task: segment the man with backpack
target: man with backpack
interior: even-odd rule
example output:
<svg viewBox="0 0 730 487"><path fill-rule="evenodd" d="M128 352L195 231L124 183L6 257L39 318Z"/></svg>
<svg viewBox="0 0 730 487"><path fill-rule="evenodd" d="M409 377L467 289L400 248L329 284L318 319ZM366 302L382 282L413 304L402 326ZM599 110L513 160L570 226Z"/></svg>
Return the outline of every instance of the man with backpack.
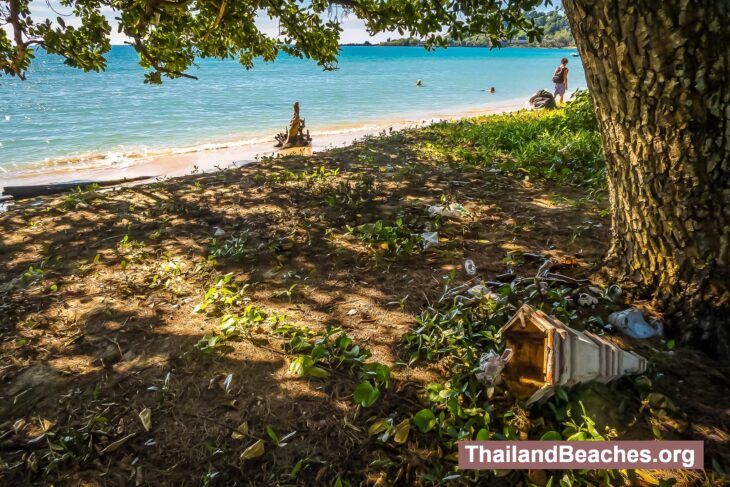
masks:
<svg viewBox="0 0 730 487"><path fill-rule="evenodd" d="M555 86L554 96L556 97L559 95L561 105L563 102L563 98L565 93L568 88L568 67L567 69L568 59L563 57L561 60L561 65L557 67L554 73L552 80Z"/></svg>

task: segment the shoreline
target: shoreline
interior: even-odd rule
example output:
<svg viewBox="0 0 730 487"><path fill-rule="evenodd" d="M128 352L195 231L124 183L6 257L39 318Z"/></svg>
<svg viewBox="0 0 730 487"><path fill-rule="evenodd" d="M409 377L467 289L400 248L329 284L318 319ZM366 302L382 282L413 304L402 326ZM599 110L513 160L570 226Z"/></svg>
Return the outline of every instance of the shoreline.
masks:
<svg viewBox="0 0 730 487"><path fill-rule="evenodd" d="M268 139L262 134L252 137L215 143L204 143L194 146L163 149L143 154L123 165L106 164L102 167L80 167L72 162L62 167L54 166L41 167L33 172L0 173L0 192L4 186L20 186L127 179L146 177L135 184L141 184L160 178L178 177L196 172L211 172L233 166L241 166L255 162L261 158L281 155L274 148L273 132ZM447 112L443 110L419 116L414 114L402 119L386 119L356 122L346 125L324 126L311 131L313 137L312 152L321 152L332 148L347 146L359 139L388 132L416 128L438 122L478 116L511 112L524 108L525 98L497 101L474 108L463 108Z"/></svg>

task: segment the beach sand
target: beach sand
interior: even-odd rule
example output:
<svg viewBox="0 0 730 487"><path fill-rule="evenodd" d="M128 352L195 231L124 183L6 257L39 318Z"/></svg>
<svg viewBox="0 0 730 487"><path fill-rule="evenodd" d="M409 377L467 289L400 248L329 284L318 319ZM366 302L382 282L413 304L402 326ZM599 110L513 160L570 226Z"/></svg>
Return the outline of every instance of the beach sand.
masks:
<svg viewBox="0 0 730 487"><path fill-rule="evenodd" d="M243 144L233 141L229 144L218 144L213 147L203 145L187 149L165 151L149 156L137 158L123 165L108 164L98 167L75 167L73 163L46 167L41 171L29 171L0 174L0 187L8 186L115 180L145 177L151 179L181 176L193 172L210 172L228 167L248 164L264 156L277 156L272 132L270 141L259 138L256 142ZM313 137L312 152L318 152L335 147L343 147L358 139L386 132L418 127L439 121L514 111L524 108L525 98L498 101L471 109L446 113L436 112L416 117L381 120L343 126L322 127L311 131Z"/></svg>

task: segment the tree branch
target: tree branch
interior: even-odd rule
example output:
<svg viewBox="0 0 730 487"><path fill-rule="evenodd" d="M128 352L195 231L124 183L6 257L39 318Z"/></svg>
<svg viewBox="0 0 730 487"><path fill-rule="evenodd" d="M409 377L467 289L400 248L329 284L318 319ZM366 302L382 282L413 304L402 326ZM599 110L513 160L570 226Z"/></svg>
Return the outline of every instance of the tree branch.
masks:
<svg viewBox="0 0 730 487"><path fill-rule="evenodd" d="M136 49L149 64L154 68L156 72L191 79L198 80L198 77L182 72L168 69L157 62L154 57L150 55L148 51L142 42L138 37L134 37L134 45Z"/></svg>
<svg viewBox="0 0 730 487"><path fill-rule="evenodd" d="M23 28L20 21L20 0L9 0L9 15L6 20L12 26L14 39L17 49L17 53L14 59L8 62L7 61L8 68L22 80L26 80L25 76L19 67L20 64L27 54L27 49L28 45L23 39Z"/></svg>

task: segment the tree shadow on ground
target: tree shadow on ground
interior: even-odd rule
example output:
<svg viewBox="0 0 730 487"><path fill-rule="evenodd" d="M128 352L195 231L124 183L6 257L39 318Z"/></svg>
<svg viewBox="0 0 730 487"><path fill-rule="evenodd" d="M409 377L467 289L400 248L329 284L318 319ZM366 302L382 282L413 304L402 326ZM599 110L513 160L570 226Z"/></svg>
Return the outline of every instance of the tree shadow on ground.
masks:
<svg viewBox="0 0 730 487"><path fill-rule="evenodd" d="M604 253L608 235L607 220L598 213L605 201L588 198L585 189L524 180L513 174L495 172L489 163L469 168L430 159L419 152L420 136L404 133L305 158L267 160L251 166L94 195L79 202L47 198L42 206L22 206L0 217L0 312L2 339L0 429L9 469L1 473L9 481L99 482L118 486L128 482L182 484L212 482L272 485L280 481L315 485L378 471L380 463L393 462L398 473L423 462L420 440L401 448L369 439L366 430L372 418L409 415L422 407L417 391L444 371L432 364L396 369L393 391L369 411L355 408L350 396L357 379L346 375L327 382L294 377L275 337L226 342L225 354L204 355L193 347L205 334L218 331L219 319L192 312L218 276L230 273L236 286L249 285L244 301L316 330L336 324L373 353L375 360L390 364L405 360L402 337L415 324L414 316L440 296L448 276L465 283L464 259L475 261L478 279L489 281L508 270L531 277L545 258L572 260L566 272L576 278L588 277ZM379 220L392 224L400 218L415 233L438 230L439 245L429 251L397 256L362 244L349 229ZM430 217L428 205L461 202L471 215L459 221ZM238 255L210 260L211 251L234 237L243 236ZM256 439L267 439L266 455L243 463L238 455ZM297 431L287 446L278 448L267 438L267 425L281 436ZM725 418L704 414L704 429L728 431ZM148 433L137 415L147 407L152 411L152 429ZM250 430L237 440L231 436L244 421ZM707 433L708 451L722 444ZM134 436L110 452L111 446L134 432ZM299 462L302 469L295 479L291 472ZM707 407L727 408L718 395L719 402ZM321 167L339 174L317 174ZM402 483L413 479L400 473Z"/></svg>

